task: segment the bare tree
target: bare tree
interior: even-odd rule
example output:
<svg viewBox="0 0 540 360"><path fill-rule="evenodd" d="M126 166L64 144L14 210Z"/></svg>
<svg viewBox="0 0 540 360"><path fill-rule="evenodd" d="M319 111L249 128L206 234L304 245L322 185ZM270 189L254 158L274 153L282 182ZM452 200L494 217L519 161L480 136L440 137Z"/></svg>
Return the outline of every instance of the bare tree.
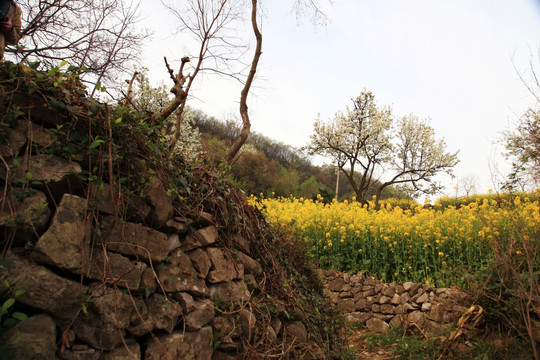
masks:
<svg viewBox="0 0 540 360"><path fill-rule="evenodd" d="M461 179L460 180L461 188L462 188L464 192L466 197L468 197L474 194L476 187L477 182L478 184L478 179L474 176L467 176Z"/></svg>
<svg viewBox="0 0 540 360"><path fill-rule="evenodd" d="M118 84L116 80L120 74L129 71L141 52L141 49L149 35L148 31L137 27L139 19L138 4L128 3L123 0L23 0L18 2L23 11L23 21L22 38L17 48L8 49L12 56L18 57L22 61L39 61L42 67L48 68L56 66L64 60L81 69L81 78L85 81L95 84L92 94L104 83Z"/></svg>
<svg viewBox="0 0 540 360"><path fill-rule="evenodd" d="M230 149L226 159L228 163L231 163L240 149L246 141L249 134L251 125L249 117L247 102L247 97L256 74L259 61L262 54L262 36L257 21L257 16L258 0L251 0L251 22L256 41L256 47L251 64L251 68L241 93L240 102L240 112L243 123L243 127L238 137ZM307 10L313 10L312 22L316 23L318 19L324 19L323 23L327 23L327 18L324 12L321 10L317 0L295 0L294 7L297 16Z"/></svg>
<svg viewBox="0 0 540 360"><path fill-rule="evenodd" d="M181 6L171 3L163 3L179 21L181 25L178 31L190 33L199 43L198 55L194 57L192 62L190 57L182 58L179 72L175 75L165 58L166 65L174 84L171 91L175 96L171 103L158 114L161 119L165 119L176 110L177 121L172 149L180 135L180 123L183 111L190 91L198 74L203 71L211 71L222 75L237 76L236 72L227 72L223 67L229 68L228 60L237 46L229 34L230 29L234 27L234 22L241 20L241 8L237 0L221 0L217 1L207 0L188 0ZM209 60L214 66L204 66ZM191 70L188 75L183 72ZM193 65L188 68L189 63Z"/></svg>
<svg viewBox="0 0 540 360"><path fill-rule="evenodd" d="M249 136L251 125L248 109L247 100L256 75L259 62L262 52L262 36L258 22L260 0L251 0L248 7L245 0L186 0L182 6L172 2L161 1L175 16L180 22L179 32L190 32L200 45L198 55L194 57L184 57L178 74L174 74L167 63L168 70L174 83L173 91L175 98L171 103L171 110L179 108L176 119L180 119L182 112L196 76L201 72L211 72L218 75L235 79L243 83L243 87L241 91L239 110L243 125L239 135L229 150L226 161L231 163ZM248 63L244 63L247 46L238 40L236 36L235 27L238 23L244 21L244 9L249 9L251 27L255 37L255 47L252 59ZM311 8L316 19L324 15L316 0L295 0L294 8L297 13ZM171 114L167 112L161 112L161 119ZM180 136L178 125L175 134L175 140ZM186 64L191 63L191 59L194 60L189 70ZM184 75L183 70L192 72ZM247 76L243 75L248 67Z"/></svg>
<svg viewBox="0 0 540 360"><path fill-rule="evenodd" d="M229 113L224 115L225 124L222 135L224 139L231 141L231 142L235 140L239 137L243 127L243 122L238 113L232 111Z"/></svg>
<svg viewBox="0 0 540 360"><path fill-rule="evenodd" d="M318 0L295 0L293 6L293 10L296 15L297 20L299 23L302 17L309 13L311 22L315 25L325 25L329 22L329 18L326 11L323 8L323 4ZM322 2L332 6L333 1L329 0L327 1L322 1Z"/></svg>
<svg viewBox="0 0 540 360"><path fill-rule="evenodd" d="M251 125L249 117L247 102L247 98L257 70L259 60L262 54L262 35L259 30L257 22L257 6L258 0L252 0L252 4L251 21L256 40L256 47L249 74L247 79L241 92L240 103L240 112L243 123L243 127L238 137L230 149L226 159L228 163L231 163L236 155L247 139L249 134Z"/></svg>

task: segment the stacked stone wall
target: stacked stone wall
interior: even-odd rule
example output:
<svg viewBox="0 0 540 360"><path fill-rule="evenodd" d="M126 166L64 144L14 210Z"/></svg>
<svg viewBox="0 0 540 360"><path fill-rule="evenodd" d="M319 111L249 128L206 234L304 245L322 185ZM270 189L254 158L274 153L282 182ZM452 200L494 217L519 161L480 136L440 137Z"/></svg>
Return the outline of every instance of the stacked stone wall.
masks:
<svg viewBox="0 0 540 360"><path fill-rule="evenodd" d="M443 334L457 328L459 320L473 306L471 297L457 289L445 288L435 288L425 284L409 282L399 283L386 283L380 280L361 274L355 275L334 271L321 270L324 280L326 293L333 305L343 312L348 321L364 325L370 330L385 333L392 327L399 327L418 332L437 334ZM461 331L468 332L474 328L466 324Z"/></svg>
<svg viewBox="0 0 540 360"><path fill-rule="evenodd" d="M14 357L20 359L105 360L140 359L225 359L243 358L247 348L257 341L270 346L284 343L307 344L302 348L311 349L312 358L326 358L315 344L309 344L306 327L301 321L282 320L279 313L255 314L249 305L253 290L266 281L260 263L250 255L251 240L238 233L234 235L234 246L229 246L230 239L220 238L219 225L213 215L200 210L184 214L175 208L160 179L149 180L137 194L116 185L112 188L105 183L85 182L82 170L87 164L54 156L43 150L55 141L52 131L35 123L20 120L0 149L0 155L11 167L0 167L0 174L4 180L0 205L0 242L6 254L0 266L0 299L15 297L14 309L30 316L3 335L13 347ZM18 187L12 179L31 180ZM261 324L261 317L269 317Z"/></svg>

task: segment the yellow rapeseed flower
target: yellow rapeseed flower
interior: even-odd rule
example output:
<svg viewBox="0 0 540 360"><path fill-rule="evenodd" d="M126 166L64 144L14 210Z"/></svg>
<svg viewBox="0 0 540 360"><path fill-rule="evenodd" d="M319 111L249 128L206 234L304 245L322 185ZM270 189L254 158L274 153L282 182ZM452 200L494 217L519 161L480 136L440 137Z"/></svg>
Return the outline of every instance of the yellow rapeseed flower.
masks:
<svg viewBox="0 0 540 360"><path fill-rule="evenodd" d="M444 267L447 274L452 272L457 263L472 268L483 263L492 250L494 240L511 238L515 233L521 234L520 241L529 241L537 237L536 229L540 228L539 189L536 195L493 199L479 196L477 202L456 206L425 208L419 204L412 204L406 211L388 201L377 211L363 206L358 201L325 203L317 196L317 201L289 197L269 198L250 196L247 202L262 211L268 222L299 239L303 239L322 260L322 265L335 267L350 266L373 274L384 273L392 275L396 269L406 268L406 274L400 272L400 276L418 276L428 270L435 282L437 272ZM358 258L371 260L366 263L355 264ZM333 242L338 240L345 245L333 247ZM417 278L413 280L422 282L426 279ZM517 223L520 227L517 233L515 227ZM434 254L442 259L433 259ZM350 249L358 249L355 253Z"/></svg>

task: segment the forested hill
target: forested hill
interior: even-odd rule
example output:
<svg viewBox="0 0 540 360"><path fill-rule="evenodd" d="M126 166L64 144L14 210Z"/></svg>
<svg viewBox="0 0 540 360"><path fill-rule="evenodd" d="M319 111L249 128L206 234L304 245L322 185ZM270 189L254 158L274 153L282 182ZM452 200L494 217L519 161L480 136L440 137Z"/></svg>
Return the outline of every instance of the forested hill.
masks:
<svg viewBox="0 0 540 360"><path fill-rule="evenodd" d="M335 198L336 182L336 167L327 165L319 166L314 165L309 157L294 147L271 139L259 133L251 133L246 143L231 168L231 172L236 184L248 194L271 196L292 196L315 199L319 193L327 202ZM202 147L211 161L216 165L222 162L230 146L237 137L241 129L241 125L231 120L222 121L210 116L196 109L193 113L193 125L200 131ZM352 188L344 176L340 176L339 195L340 199L350 199L354 194ZM407 198L407 195L394 188L388 188L383 197Z"/></svg>

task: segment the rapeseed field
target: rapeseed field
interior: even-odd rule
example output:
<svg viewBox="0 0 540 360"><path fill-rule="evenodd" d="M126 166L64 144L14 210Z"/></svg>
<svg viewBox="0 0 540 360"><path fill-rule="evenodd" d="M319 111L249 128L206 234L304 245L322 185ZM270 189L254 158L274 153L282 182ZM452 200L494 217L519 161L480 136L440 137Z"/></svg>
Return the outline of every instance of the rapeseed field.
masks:
<svg viewBox="0 0 540 360"><path fill-rule="evenodd" d="M380 210L375 211L354 201L324 203L320 197L315 200L299 198L250 198L250 202L261 209L269 222L297 239L306 243L309 252L321 267L336 269L353 273L364 272L388 281L411 281L422 282L437 286L451 286L462 282L465 275L479 271L495 258L496 251L510 251L517 260L524 254L523 242L539 241L540 213L537 190L536 195L508 196L484 196L459 206L435 204L431 206L414 205L406 210L387 201Z"/></svg>

